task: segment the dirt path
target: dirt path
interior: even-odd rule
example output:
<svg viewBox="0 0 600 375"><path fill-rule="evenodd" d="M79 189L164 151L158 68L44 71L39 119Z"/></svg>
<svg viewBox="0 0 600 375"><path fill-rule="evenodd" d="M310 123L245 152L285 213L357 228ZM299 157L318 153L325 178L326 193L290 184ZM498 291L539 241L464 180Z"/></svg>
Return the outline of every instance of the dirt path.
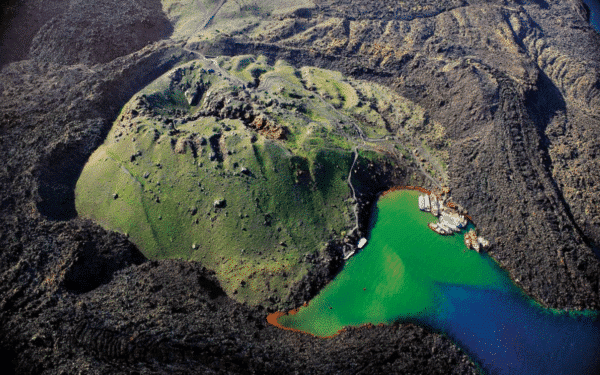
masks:
<svg viewBox="0 0 600 375"><path fill-rule="evenodd" d="M354 153L354 160L350 168L347 180L348 184L351 188L353 199L353 209L355 217L355 227L351 231L351 233L357 231L359 228L359 217L358 202L356 196L355 190L351 182L352 172L358 159L358 146L355 146L353 151Z"/></svg>
<svg viewBox="0 0 600 375"><path fill-rule="evenodd" d="M219 11L224 4L225 4L227 0L221 0L214 9L208 16L205 22L203 23L202 28L204 29L208 27L208 26L212 21L215 16Z"/></svg>

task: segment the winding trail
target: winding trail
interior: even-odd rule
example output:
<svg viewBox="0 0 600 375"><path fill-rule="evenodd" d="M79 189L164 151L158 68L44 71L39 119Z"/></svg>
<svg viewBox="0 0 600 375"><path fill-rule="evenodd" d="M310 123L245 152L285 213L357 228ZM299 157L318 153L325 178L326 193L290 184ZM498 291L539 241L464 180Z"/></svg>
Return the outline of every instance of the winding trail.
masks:
<svg viewBox="0 0 600 375"><path fill-rule="evenodd" d="M355 225L352 229L350 233L358 232L359 228L359 221L358 202L356 198L356 193L351 181L352 172L358 159L358 146L355 146L353 151L354 155L354 159L352 164L350 168L347 180L348 184L351 188L353 200L353 208L355 220ZM344 259L352 254L347 254L343 249L344 255L343 253Z"/></svg>
<svg viewBox="0 0 600 375"><path fill-rule="evenodd" d="M355 144L353 149L354 159L348 173L347 182L352 192L354 218L355 224L350 233L358 232L360 227L359 222L359 204L356 195L356 191L352 183L352 173L357 162L359 148L369 150L374 148L366 143L376 143L387 142L386 146L396 143L401 144L398 136L388 135L377 138L371 138L366 135L363 130L355 121L350 121L355 129L358 136L349 134L339 127L338 130L346 139ZM197 55L204 60L209 61L214 65L215 70L219 70L226 74L214 58L209 58L198 52L189 48L183 47L184 51ZM416 164L422 174L436 187L441 188L440 183L429 174L424 168L422 164L417 162ZM384 147L383 149L375 148L379 152L386 152L399 159L400 155L392 147ZM204 27L207 27L210 22L226 1L222 0L216 8L212 12ZM338 113L342 117L347 116L345 113L341 113L337 108L323 98L324 102L329 106L331 111ZM429 153L421 147L417 147L422 155L430 157ZM347 254L344 250L344 257L351 256L353 253ZM362 140L362 145L359 144Z"/></svg>

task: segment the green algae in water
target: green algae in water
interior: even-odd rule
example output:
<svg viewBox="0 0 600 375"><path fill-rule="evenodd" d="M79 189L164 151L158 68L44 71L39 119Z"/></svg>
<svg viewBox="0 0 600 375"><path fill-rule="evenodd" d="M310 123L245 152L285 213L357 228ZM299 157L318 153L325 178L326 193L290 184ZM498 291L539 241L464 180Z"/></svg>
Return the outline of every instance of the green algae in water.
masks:
<svg viewBox="0 0 600 375"><path fill-rule="evenodd" d="M488 257L467 249L464 244L464 232L450 236L437 235L426 224L437 220L430 214L419 211L417 203L418 192L404 190L387 194L377 202L376 221L372 229L370 242L363 251L350 259L341 273L316 297L312 300L307 308L301 308L295 316L282 316L278 321L284 326L324 337L333 335L345 326L356 326L369 323L390 323L400 319L409 319L426 315L432 312L438 303L438 284L458 284L503 289L512 287L510 281L500 273L498 265Z"/></svg>
<svg viewBox="0 0 600 375"><path fill-rule="evenodd" d="M524 294L489 256L465 249L464 233L451 236L441 236L428 229L427 223L435 220L431 214L420 212L417 207L417 191L396 191L379 200L369 245L359 254L351 259L339 275L306 307L302 308L294 315L282 315L277 322L283 326L323 337L334 335L345 326L411 321L447 335L489 374L600 374L600 321L595 311L567 312L544 308Z"/></svg>

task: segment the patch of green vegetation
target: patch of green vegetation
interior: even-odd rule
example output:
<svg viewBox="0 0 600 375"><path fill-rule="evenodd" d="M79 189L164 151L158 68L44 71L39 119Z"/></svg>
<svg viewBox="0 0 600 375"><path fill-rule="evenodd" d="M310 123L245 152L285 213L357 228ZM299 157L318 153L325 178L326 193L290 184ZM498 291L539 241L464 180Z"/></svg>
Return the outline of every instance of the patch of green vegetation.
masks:
<svg viewBox="0 0 600 375"><path fill-rule="evenodd" d="M307 87L332 104L336 109L343 108L347 109L355 106L358 102L358 98L356 92L352 86L346 82L342 81L341 73L313 67L303 67L301 70L302 78L306 83Z"/></svg>
<svg viewBox="0 0 600 375"><path fill-rule="evenodd" d="M448 167L446 162L442 159L439 160L439 161L442 167L444 172L447 173Z"/></svg>
<svg viewBox="0 0 600 375"><path fill-rule="evenodd" d="M136 94L123 109L104 143L92 156L83 171L76 187L76 206L80 215L95 219L107 228L127 233L149 259L173 258L197 261L214 270L227 293L235 298L253 304L275 299L284 300L291 286L305 275L313 265L302 261L307 253L314 253L355 226L347 181L355 147L367 147L356 130L357 123L355 109L364 93L338 73L312 68L296 69L282 61L270 66L263 56L246 56L194 61L175 68ZM359 163L365 165L390 159L374 151L360 149ZM258 129L252 120L259 115L268 117L268 124ZM316 95L307 82L312 82L330 95ZM368 184L369 176L352 176L356 184ZM273 137L274 128L286 128L285 137ZM388 132L370 124L374 132ZM256 80L260 83L258 87L247 84Z"/></svg>
<svg viewBox="0 0 600 375"><path fill-rule="evenodd" d="M153 132L149 130L138 133L135 142L127 139L101 147L85 168L77 187L77 206L80 213L95 218L110 228L127 233L149 258L180 258L200 261L216 270L227 291L233 294L243 285L238 278L240 269L247 269L254 277L245 281L246 288L256 289L257 294L247 296L250 302L257 302L258 295L264 295L264 285L268 278L284 284L284 274L297 275L303 266L297 266L297 259L304 253L320 248L330 237L331 231L339 232L347 227L349 220L341 209L349 192L342 178L348 173L350 154L334 151L318 151L309 159L291 154L280 144L261 137L253 146L250 141L252 134L239 123L239 130L221 133L221 142L226 149L236 151L221 162L210 162L210 146L202 147L195 158L190 151L183 154L175 154L168 136L153 142ZM214 121L197 121L188 127L201 136L210 137ZM139 150L143 153L132 162L128 158ZM179 140L191 133L181 131Z"/></svg>
<svg viewBox="0 0 600 375"><path fill-rule="evenodd" d="M190 107L182 91L180 90L166 90L166 91L148 96L147 99L151 106L158 109L158 113L162 114L166 114L174 110L179 110L177 109L188 111Z"/></svg>
<svg viewBox="0 0 600 375"><path fill-rule="evenodd" d="M266 57L262 55L257 57L253 55L243 55L239 56L236 56L230 59L220 58L218 60L220 65L223 69L227 70L233 75L248 83L254 82L254 80L269 71L273 70L273 67L268 65Z"/></svg>
<svg viewBox="0 0 600 375"><path fill-rule="evenodd" d="M202 41L212 41L223 35L234 35L240 33L246 33L257 26L262 24L270 15L288 13L300 8L315 8L311 0L228 0L219 8L220 0L161 0L165 12L174 26L172 38L178 40L187 40L191 43Z"/></svg>
<svg viewBox="0 0 600 375"><path fill-rule="evenodd" d="M395 145L394 147L400 152L405 159L409 161L414 162L414 158L412 154L404 147L400 145Z"/></svg>

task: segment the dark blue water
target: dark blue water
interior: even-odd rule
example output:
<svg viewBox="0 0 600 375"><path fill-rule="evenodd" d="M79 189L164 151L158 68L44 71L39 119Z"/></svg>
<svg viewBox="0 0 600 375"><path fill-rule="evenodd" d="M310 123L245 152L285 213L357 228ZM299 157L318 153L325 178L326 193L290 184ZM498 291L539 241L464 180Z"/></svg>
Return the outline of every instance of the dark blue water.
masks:
<svg viewBox="0 0 600 375"><path fill-rule="evenodd" d="M475 362L480 364L486 373L495 374L539 374L600 375L600 321L597 313L563 312L548 310L527 298L519 291L509 292L457 285L438 285L443 291L436 317L425 318L425 324L438 331L445 333L464 350Z"/></svg>
<svg viewBox="0 0 600 375"><path fill-rule="evenodd" d="M583 0L583 1L590 9L590 23L595 30L599 33L600 33L600 0Z"/></svg>

